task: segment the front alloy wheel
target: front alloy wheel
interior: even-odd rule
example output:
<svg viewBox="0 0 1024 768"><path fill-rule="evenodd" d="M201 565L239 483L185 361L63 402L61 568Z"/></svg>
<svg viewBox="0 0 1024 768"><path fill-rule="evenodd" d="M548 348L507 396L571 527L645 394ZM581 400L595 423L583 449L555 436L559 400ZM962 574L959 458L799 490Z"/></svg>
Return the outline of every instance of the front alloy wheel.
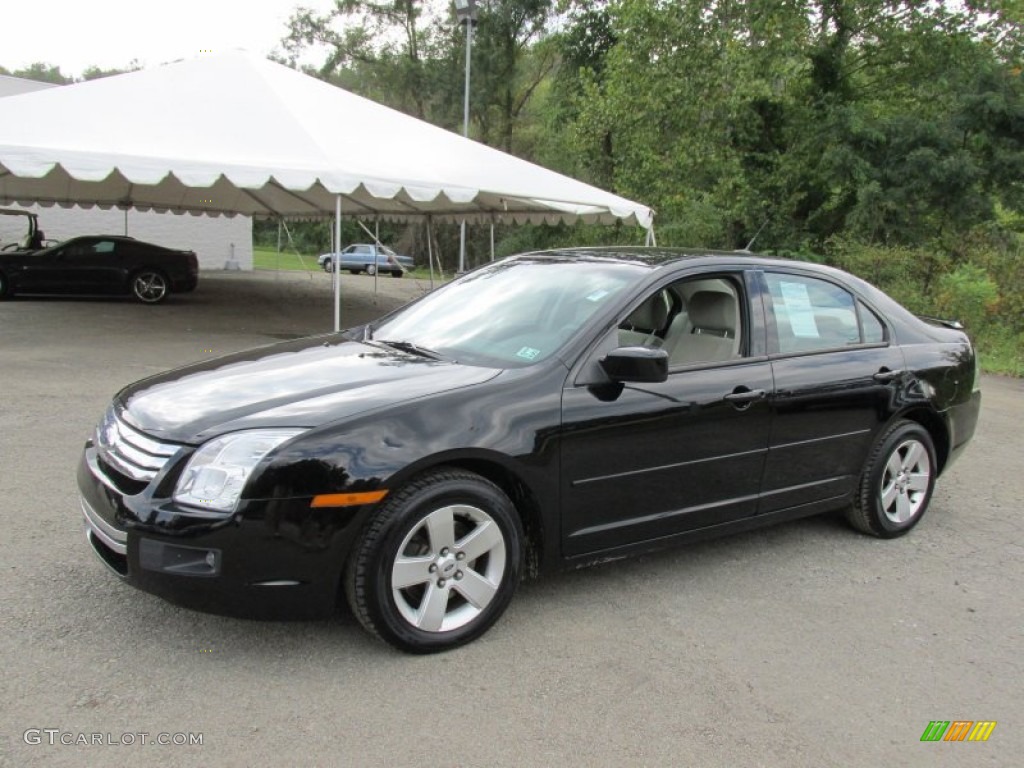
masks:
<svg viewBox="0 0 1024 768"><path fill-rule="evenodd" d="M892 538L906 533L920 520L927 508L934 486L937 466L934 445L929 433L919 424L909 421L899 421L886 432L875 445L861 478L861 485L848 519L858 530L884 538Z"/></svg>
<svg viewBox="0 0 1024 768"><path fill-rule="evenodd" d="M369 522L350 559L346 577L346 590L353 612L366 628L401 650L426 654L455 647L479 637L496 621L510 601L522 569L522 525L511 501L498 487L478 475L455 469L444 469L420 477L390 497Z"/></svg>
<svg viewBox="0 0 1024 768"><path fill-rule="evenodd" d="M143 270L133 276L131 284L132 295L140 302L148 304L155 304L161 302L166 296L168 292L167 280L161 273L154 270Z"/></svg>

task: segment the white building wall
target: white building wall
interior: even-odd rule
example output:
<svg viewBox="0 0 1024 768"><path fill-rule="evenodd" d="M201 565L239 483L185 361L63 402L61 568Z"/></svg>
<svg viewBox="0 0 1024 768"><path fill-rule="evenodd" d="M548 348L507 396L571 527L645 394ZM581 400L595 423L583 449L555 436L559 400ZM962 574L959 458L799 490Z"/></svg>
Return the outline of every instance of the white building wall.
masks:
<svg viewBox="0 0 1024 768"><path fill-rule="evenodd" d="M128 210L127 215L127 234L134 238L170 248L195 250L201 270L223 269L232 256L242 270L253 270L252 227L251 217L237 215L233 217L194 216L190 214L157 213ZM8 205L7 208L21 208L39 214L39 227L47 239L62 240L81 235L106 234L125 235L125 212L117 209L103 210L99 208L65 208L55 205L50 207ZM0 241L6 243L25 235L26 223L21 217L0 217Z"/></svg>

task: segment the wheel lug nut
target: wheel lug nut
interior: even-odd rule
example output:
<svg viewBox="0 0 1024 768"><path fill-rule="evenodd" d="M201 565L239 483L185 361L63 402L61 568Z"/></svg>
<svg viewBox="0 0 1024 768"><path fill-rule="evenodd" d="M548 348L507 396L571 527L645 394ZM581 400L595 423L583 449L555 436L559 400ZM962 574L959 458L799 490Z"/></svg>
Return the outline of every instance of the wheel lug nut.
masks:
<svg viewBox="0 0 1024 768"><path fill-rule="evenodd" d="M463 572L461 571L456 571L455 575L455 579L457 580L461 580L463 576Z"/></svg>
<svg viewBox="0 0 1024 768"><path fill-rule="evenodd" d="M463 560L467 557L466 556L465 552L459 551L456 555L457 560Z"/></svg>
<svg viewBox="0 0 1024 768"><path fill-rule="evenodd" d="M439 579L437 583L437 587L441 588L445 587L446 583L447 582L443 579Z"/></svg>
<svg viewBox="0 0 1024 768"><path fill-rule="evenodd" d="M433 573L437 571L437 565L432 563L429 567L429 572Z"/></svg>
<svg viewBox="0 0 1024 768"><path fill-rule="evenodd" d="M441 556L446 556L449 554L449 550L447 547L443 548L442 547L441 553L440 551Z"/></svg>

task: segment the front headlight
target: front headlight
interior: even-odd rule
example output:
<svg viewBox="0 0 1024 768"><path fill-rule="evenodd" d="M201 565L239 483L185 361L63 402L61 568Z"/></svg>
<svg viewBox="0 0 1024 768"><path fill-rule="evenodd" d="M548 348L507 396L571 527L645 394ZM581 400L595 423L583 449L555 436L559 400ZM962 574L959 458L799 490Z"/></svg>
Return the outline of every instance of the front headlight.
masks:
<svg viewBox="0 0 1024 768"><path fill-rule="evenodd" d="M262 458L279 445L304 431L300 429L282 429L278 430L255 430L232 433L209 441L193 454L179 480L172 498L180 504L229 513L236 508L241 492L252 471Z"/></svg>

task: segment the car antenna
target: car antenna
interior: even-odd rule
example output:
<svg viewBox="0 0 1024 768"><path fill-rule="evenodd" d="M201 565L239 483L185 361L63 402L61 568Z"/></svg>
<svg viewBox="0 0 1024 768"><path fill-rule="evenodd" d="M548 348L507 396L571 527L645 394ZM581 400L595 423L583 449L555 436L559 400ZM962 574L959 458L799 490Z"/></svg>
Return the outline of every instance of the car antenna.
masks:
<svg viewBox="0 0 1024 768"><path fill-rule="evenodd" d="M745 253L751 253L751 247L768 223L770 219L766 219L765 221L744 248L738 252Z"/></svg>

